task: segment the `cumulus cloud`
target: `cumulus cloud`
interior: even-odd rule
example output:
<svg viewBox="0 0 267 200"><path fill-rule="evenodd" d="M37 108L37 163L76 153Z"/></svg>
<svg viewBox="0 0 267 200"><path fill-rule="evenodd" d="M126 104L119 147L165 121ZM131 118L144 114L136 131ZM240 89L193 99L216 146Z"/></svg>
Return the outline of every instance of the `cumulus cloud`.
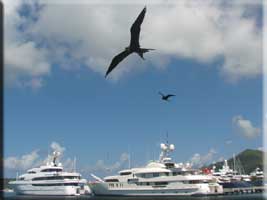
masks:
<svg viewBox="0 0 267 200"><path fill-rule="evenodd" d="M130 36L129 28L142 8L142 5L96 4L54 4L48 1L43 1L40 10L35 0L25 1L21 3L10 1L4 1L9 5L5 12L5 31L9 33L5 41L7 77L11 82L21 81L21 77L36 78L48 76L51 71L51 66L55 64L63 69L78 69L84 66L97 73L104 74L113 56L118 53L128 45ZM219 1L209 1L201 2L194 0L182 0L175 4L168 4L164 1L160 4L147 4L148 10L142 26L142 32L140 38L143 47L155 48L157 51L145 54L146 61L141 61L137 55L132 55L121 64L111 75L111 79L119 79L129 72L145 69L148 65L162 68L166 67L171 59L193 59L202 63L211 63L218 60L222 60L219 70L227 80L235 81L244 78L252 78L262 73L262 61L262 40L261 27L256 25L256 14L245 15L253 6L245 6L241 3L237 5L226 5ZM19 14L18 9L25 3L31 5L30 16L26 17ZM16 27L23 26L23 32Z"/></svg>
<svg viewBox="0 0 267 200"><path fill-rule="evenodd" d="M197 167L198 168L204 166L206 164L208 164L212 162L214 158L214 156L217 152L213 149L210 149L208 153L204 155L200 155L199 153L194 154L190 160L189 161L193 167Z"/></svg>
<svg viewBox="0 0 267 200"><path fill-rule="evenodd" d="M119 160L114 162L115 163L109 164L105 163L105 161L103 160L98 160L94 166L90 167L86 167L82 169L82 172L85 173L89 174L92 173L97 173L106 174L113 173L118 171L125 165L128 160L129 162L129 154L125 153L122 153L120 156Z"/></svg>
<svg viewBox="0 0 267 200"><path fill-rule="evenodd" d="M241 115L237 115L232 118L232 122L234 127L237 131L240 134L246 138L251 139L256 137L259 136L260 132L260 128L255 127L250 120L246 119L242 116Z"/></svg>
<svg viewBox="0 0 267 200"><path fill-rule="evenodd" d="M13 156L9 157L4 160L4 167L7 169L20 169L25 170L31 167L37 162L40 157L38 153L38 150L35 150L31 152L31 153L20 156L22 157L17 157Z"/></svg>
<svg viewBox="0 0 267 200"><path fill-rule="evenodd" d="M36 167L46 163L49 159L51 162L51 156L45 157L45 158L38 153L40 151L38 150L33 150L32 152L21 156L11 156L4 159L4 168L7 170L27 170L33 167ZM53 151L59 151L62 153L64 152L66 148L61 146L60 144L56 142L52 142L50 146L51 147ZM66 167L69 168L72 166L73 168L73 161L69 158L62 160L63 166L66 164Z"/></svg>
<svg viewBox="0 0 267 200"><path fill-rule="evenodd" d="M66 149L66 148L62 146L58 143L56 142L52 142L50 146L53 151L57 151L63 153Z"/></svg>
<svg viewBox="0 0 267 200"><path fill-rule="evenodd" d="M39 153L39 150L34 150L27 154L20 156L11 156L4 158L4 166L5 172L10 174L15 175L14 173L18 171L24 172L24 171L34 167L38 167L51 161L52 158L51 155L45 156ZM119 171L129 160L129 154L125 153L122 153L117 161L113 162L115 163L108 164L103 160L98 160L94 165L83 167L79 167L79 172L89 175L90 173L105 174L105 175ZM59 151L61 152L59 160L67 171L73 171L75 167L75 160L69 157L63 157L63 152L67 149L57 142L53 141L50 145L51 149L50 154L54 151Z"/></svg>
<svg viewBox="0 0 267 200"><path fill-rule="evenodd" d="M4 49L5 53L4 57L5 69L5 82L9 85L21 87L30 87L34 89L40 88L42 85L42 77L47 75L50 73L51 65L47 58L47 49L43 48L38 45L36 41L32 40L24 33L23 29L23 25L32 23L33 22L18 12L20 11L22 5L26 3L28 5L33 7L35 1L26 0L20 1L17 0L13 1L8 1L4 0L4 7L5 5L4 14L5 15L4 22L4 26L5 42Z"/></svg>

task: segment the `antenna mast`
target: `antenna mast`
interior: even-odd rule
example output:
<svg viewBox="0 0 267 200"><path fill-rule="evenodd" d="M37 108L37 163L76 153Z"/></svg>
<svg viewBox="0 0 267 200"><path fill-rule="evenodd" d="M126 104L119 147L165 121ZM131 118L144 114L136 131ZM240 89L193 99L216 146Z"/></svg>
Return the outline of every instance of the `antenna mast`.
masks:
<svg viewBox="0 0 267 200"><path fill-rule="evenodd" d="M168 144L168 132L167 130L166 137L166 144Z"/></svg>
<svg viewBox="0 0 267 200"><path fill-rule="evenodd" d="M74 167L74 172L76 172L76 157L74 157L74 166L73 169Z"/></svg>
<svg viewBox="0 0 267 200"><path fill-rule="evenodd" d="M236 167L235 158L235 154L233 154L233 169L234 167L233 171L234 169L234 175L236 172Z"/></svg>

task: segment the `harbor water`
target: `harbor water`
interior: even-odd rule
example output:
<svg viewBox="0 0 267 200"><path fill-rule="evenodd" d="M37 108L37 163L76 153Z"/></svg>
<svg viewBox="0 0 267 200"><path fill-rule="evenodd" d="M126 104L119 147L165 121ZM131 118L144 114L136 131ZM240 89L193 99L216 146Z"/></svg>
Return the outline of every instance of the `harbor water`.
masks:
<svg viewBox="0 0 267 200"><path fill-rule="evenodd" d="M5 193L4 195L4 199L7 200L43 200L47 199L52 200L65 200L63 199L70 200L74 200L78 199L85 200L262 200L266 199L262 193L246 194L225 195L214 196L194 197L106 197L86 196L81 196L62 197L56 196L25 196L15 195L15 193Z"/></svg>

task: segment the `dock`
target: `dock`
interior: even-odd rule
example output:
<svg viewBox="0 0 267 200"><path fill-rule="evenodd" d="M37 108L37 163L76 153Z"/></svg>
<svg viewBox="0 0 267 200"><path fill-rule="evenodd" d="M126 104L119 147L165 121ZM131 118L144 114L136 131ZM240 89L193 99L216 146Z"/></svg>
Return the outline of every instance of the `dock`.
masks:
<svg viewBox="0 0 267 200"><path fill-rule="evenodd" d="M223 194L227 195L230 194L240 194L255 193L263 193L266 188L267 187L261 186L255 186L251 187L247 187L233 188L224 188L223 190Z"/></svg>

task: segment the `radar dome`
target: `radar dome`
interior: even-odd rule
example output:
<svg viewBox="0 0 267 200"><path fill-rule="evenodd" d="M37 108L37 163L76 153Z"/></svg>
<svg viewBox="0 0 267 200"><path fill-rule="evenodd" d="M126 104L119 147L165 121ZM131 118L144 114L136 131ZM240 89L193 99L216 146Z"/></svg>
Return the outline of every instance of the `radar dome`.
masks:
<svg viewBox="0 0 267 200"><path fill-rule="evenodd" d="M172 152L175 148L176 147L172 144L171 143L169 147Z"/></svg>
<svg viewBox="0 0 267 200"><path fill-rule="evenodd" d="M160 146L162 150L166 150L167 148L167 146L163 143L161 143Z"/></svg>

